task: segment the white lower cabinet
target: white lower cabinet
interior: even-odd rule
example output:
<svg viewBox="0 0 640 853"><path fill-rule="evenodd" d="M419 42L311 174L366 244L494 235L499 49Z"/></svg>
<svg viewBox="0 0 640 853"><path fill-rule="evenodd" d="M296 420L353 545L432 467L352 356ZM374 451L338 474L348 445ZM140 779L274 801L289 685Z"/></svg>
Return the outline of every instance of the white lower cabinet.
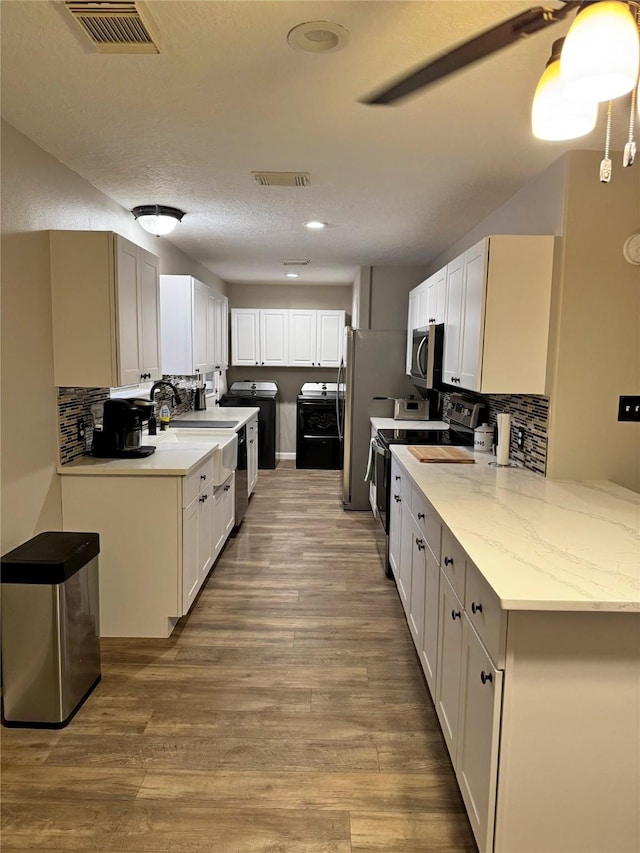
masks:
<svg viewBox="0 0 640 853"><path fill-rule="evenodd" d="M465 613L463 617L463 634L461 672L460 712L457 754L455 763L456 775L478 846L481 853L492 850L496 800L496 789L502 697L503 672L495 667Z"/></svg>
<svg viewBox="0 0 640 853"><path fill-rule="evenodd" d="M412 539L411 568L411 583L409 596L408 623L416 648L419 648L423 627L425 594L426 588L426 557L427 545L415 520L411 517Z"/></svg>
<svg viewBox="0 0 640 853"><path fill-rule="evenodd" d="M258 476L258 471L259 427L257 415L249 421L246 428L247 460L247 466L248 496L252 495Z"/></svg>
<svg viewBox="0 0 640 853"><path fill-rule="evenodd" d="M180 617L188 612L234 524L234 474L214 489L214 461L208 460L187 476L138 476L66 475L61 477L64 530L93 530L100 534L99 582L100 590L100 635L106 637L168 637Z"/></svg>
<svg viewBox="0 0 640 853"><path fill-rule="evenodd" d="M418 649L421 663L431 695L435 697L437 664L438 638L438 623L440 572L439 565L432 551L428 548L424 553L425 565L425 588L423 626L422 633Z"/></svg>
<svg viewBox="0 0 640 853"><path fill-rule="evenodd" d="M439 625L437 671L435 706L449 753L455 767L458 738L458 724L460 708L460 688L461 658L463 643L463 607L445 574L441 572L439 596Z"/></svg>

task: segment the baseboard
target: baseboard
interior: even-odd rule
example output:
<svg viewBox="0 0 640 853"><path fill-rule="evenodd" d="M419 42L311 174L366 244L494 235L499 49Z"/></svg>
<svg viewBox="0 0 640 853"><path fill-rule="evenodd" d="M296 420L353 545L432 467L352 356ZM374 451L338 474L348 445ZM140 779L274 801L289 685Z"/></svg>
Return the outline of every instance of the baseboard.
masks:
<svg viewBox="0 0 640 853"><path fill-rule="evenodd" d="M296 460L296 452L276 452L276 458L279 460Z"/></svg>

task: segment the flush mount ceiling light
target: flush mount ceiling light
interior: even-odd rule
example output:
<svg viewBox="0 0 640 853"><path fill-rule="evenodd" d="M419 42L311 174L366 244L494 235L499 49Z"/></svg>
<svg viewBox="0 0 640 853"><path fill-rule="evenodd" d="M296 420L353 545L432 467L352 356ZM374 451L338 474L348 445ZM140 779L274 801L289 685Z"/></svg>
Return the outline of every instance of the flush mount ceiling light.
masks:
<svg viewBox="0 0 640 853"><path fill-rule="evenodd" d="M287 41L292 48L305 52L316 53L324 53L337 51L345 47L349 40L350 34L343 26L327 21L313 21L300 24L290 30L287 36Z"/></svg>
<svg viewBox="0 0 640 853"><path fill-rule="evenodd" d="M305 227L311 230L320 230L326 227L327 223L316 220L312 220L305 223Z"/></svg>
<svg viewBox="0 0 640 853"><path fill-rule="evenodd" d="M285 277L292 278L296 278L300 277L300 274L299 273L295 273L289 272L285 274Z"/></svg>
<svg viewBox="0 0 640 853"><path fill-rule="evenodd" d="M142 205L133 208L131 212L143 229L156 236L164 236L172 232L178 223L184 218L185 213L177 208L161 205Z"/></svg>

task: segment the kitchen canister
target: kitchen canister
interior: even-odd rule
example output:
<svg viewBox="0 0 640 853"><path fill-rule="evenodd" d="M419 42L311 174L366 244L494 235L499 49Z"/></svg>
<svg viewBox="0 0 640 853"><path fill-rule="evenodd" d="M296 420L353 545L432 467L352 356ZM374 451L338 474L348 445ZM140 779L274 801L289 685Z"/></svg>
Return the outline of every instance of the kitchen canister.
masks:
<svg viewBox="0 0 640 853"><path fill-rule="evenodd" d="M476 428L474 431L474 451L491 453L493 449L494 428L485 423Z"/></svg>

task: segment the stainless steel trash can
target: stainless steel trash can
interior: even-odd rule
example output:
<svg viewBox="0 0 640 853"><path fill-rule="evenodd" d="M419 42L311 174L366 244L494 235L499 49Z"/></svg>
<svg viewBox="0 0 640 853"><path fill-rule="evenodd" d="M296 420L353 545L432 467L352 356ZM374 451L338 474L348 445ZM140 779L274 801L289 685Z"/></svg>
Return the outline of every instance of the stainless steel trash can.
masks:
<svg viewBox="0 0 640 853"><path fill-rule="evenodd" d="M40 534L0 558L2 635L2 670L3 694L2 721L4 725L37 728L61 728L67 725L101 678L100 651L98 568L99 534L52 531Z"/></svg>

